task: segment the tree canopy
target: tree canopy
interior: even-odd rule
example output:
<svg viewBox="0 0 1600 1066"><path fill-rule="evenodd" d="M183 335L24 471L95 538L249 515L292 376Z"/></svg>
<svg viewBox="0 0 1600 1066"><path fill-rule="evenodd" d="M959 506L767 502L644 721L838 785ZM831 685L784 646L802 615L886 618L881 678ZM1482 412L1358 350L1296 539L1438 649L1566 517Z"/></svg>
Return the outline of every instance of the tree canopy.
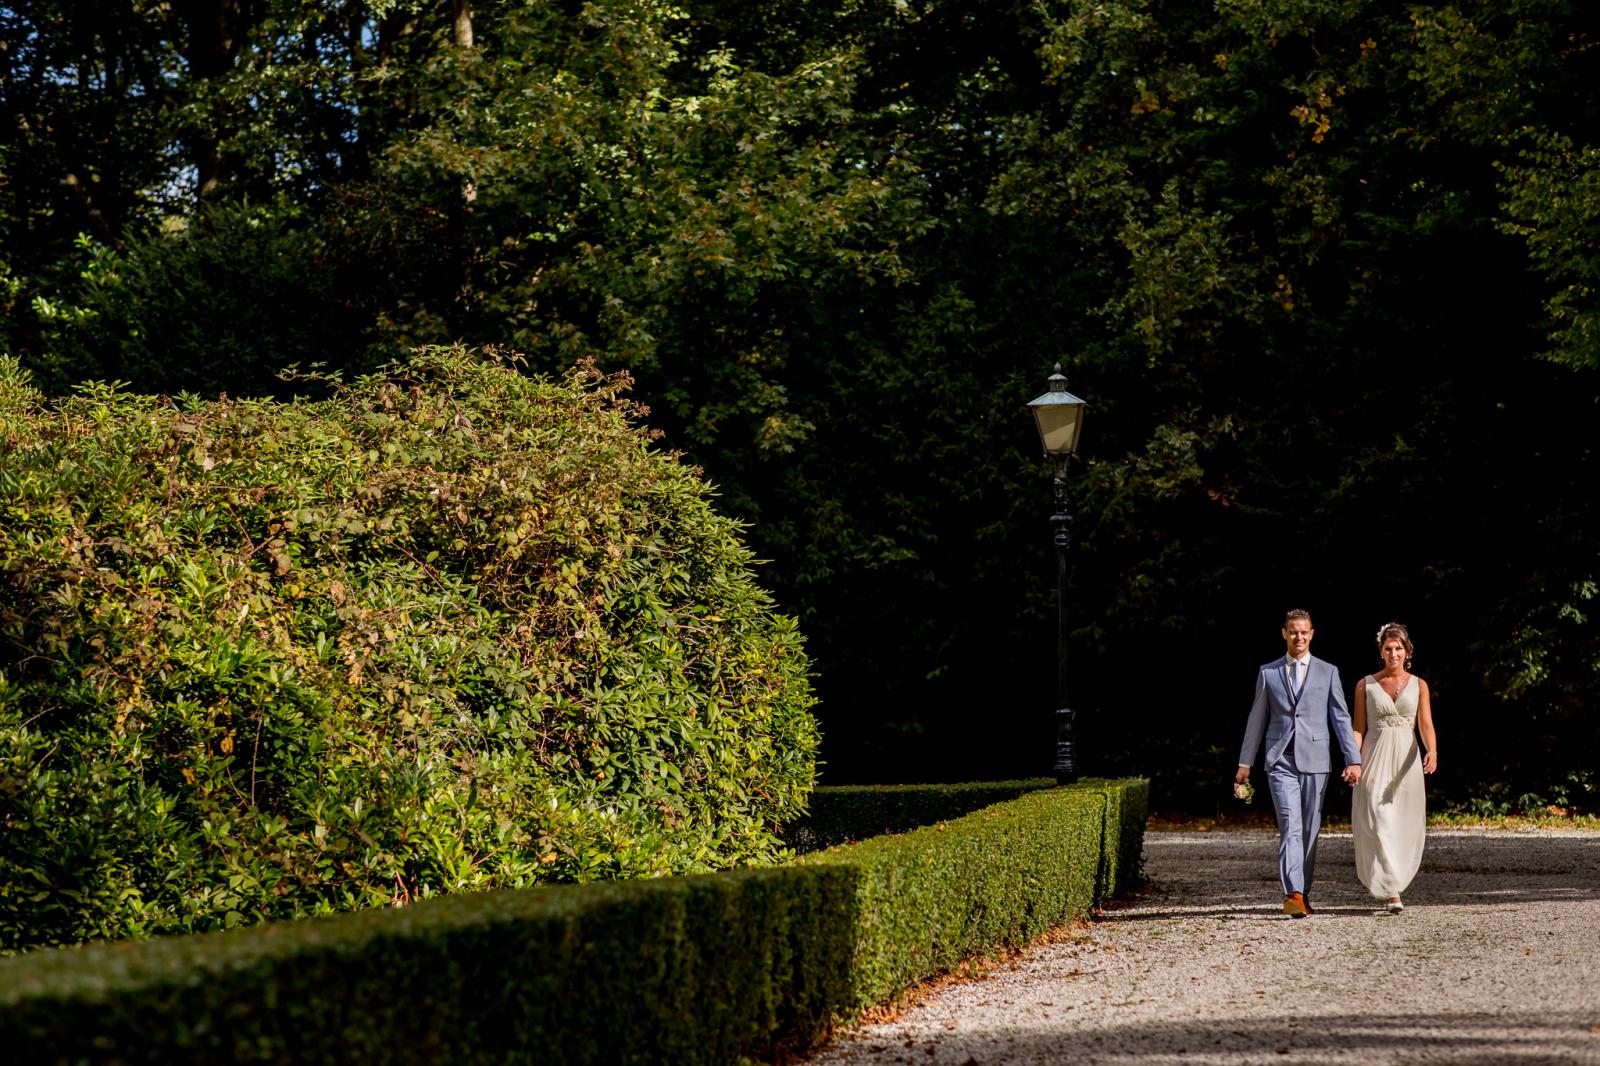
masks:
<svg viewBox="0 0 1600 1066"><path fill-rule="evenodd" d="M745 521L779 601L798 614L818 664L827 772L839 780L1035 773L1048 763L1053 644L1048 479L1022 407L1058 359L1091 409L1074 478L1073 690L1091 769L1158 771L1161 796L1204 803L1233 759L1253 665L1275 654L1283 609L1309 607L1319 622L1316 649L1353 679L1376 662L1367 636L1393 617L1410 623L1438 700L1446 792L1498 802L1597 803L1596 515L1593 496L1599 257L1593 239L1600 140L1595 11L1569 0L1259 0L829 1L355 2L334 7L291 0L92 4L59 0L3 6L3 342L50 390L105 376L154 390L270 394L288 362L365 369L423 342L506 343L546 371L586 358L634 374L654 422L720 486L719 507ZM1526 743L1499 743L1508 716Z"/></svg>

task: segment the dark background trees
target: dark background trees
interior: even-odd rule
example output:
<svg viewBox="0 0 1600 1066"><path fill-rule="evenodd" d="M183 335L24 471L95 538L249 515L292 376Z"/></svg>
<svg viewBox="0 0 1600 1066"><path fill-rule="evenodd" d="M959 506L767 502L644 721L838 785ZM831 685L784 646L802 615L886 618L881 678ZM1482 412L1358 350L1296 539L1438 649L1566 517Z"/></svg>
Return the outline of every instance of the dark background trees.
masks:
<svg viewBox="0 0 1600 1066"><path fill-rule="evenodd" d="M1053 641L1047 476L1022 407L1058 358L1092 411L1074 482L1074 683L1088 769L1155 772L1160 802L1211 806L1232 763L1253 665L1273 656L1285 607L1314 611L1320 652L1353 680L1374 662L1369 635L1395 617L1411 625L1438 701L1445 795L1488 803L1597 804L1594 444L1600 145L1595 12L1568 2L1022 2L356 3L237 0L171 6L134 2L0 6L4 40L3 343L54 390L94 375L170 391L274 392L287 362L362 369L434 340L511 343L547 370L586 356L631 371L667 442L704 466L767 564L766 581L802 621L816 663L830 779L945 779L1044 772L1049 755Z"/></svg>

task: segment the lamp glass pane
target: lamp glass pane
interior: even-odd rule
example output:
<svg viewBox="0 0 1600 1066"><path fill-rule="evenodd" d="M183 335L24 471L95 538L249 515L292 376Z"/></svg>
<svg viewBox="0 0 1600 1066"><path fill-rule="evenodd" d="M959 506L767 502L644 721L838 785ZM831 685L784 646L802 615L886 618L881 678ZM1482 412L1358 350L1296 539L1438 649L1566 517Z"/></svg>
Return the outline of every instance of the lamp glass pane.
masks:
<svg viewBox="0 0 1600 1066"><path fill-rule="evenodd" d="M1034 408L1039 431L1046 452L1054 454L1071 453L1075 451L1083 408L1082 404L1044 404Z"/></svg>

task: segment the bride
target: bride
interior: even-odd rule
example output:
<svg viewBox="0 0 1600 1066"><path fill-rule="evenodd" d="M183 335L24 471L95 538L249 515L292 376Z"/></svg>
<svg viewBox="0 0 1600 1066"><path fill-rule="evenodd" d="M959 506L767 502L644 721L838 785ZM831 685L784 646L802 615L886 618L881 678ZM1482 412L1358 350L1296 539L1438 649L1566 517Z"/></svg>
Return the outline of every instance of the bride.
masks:
<svg viewBox="0 0 1600 1066"><path fill-rule="evenodd" d="M1437 749L1428 684L1408 671L1414 649L1406 626L1390 622L1379 629L1377 640L1382 669L1355 685L1352 725L1362 756L1362 772L1352 798L1352 832L1358 877L1374 896L1385 900L1390 914L1404 910L1400 895L1409 885L1419 868L1424 845L1426 816L1423 775L1437 769ZM1419 758L1418 730L1426 750Z"/></svg>

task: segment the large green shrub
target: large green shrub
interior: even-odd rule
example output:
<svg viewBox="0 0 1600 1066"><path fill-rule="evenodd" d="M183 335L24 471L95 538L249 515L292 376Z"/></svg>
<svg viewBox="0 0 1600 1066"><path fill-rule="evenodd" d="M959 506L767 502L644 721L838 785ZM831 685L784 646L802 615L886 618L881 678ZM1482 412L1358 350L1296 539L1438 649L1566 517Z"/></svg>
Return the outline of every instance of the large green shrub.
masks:
<svg viewBox="0 0 1600 1066"><path fill-rule="evenodd" d="M197 929L394 903L451 891L707 870L769 861L782 850L773 827L799 812L814 779L816 734L801 638L754 582L736 524L713 513L696 472L653 449L618 381L581 369L555 384L458 350L438 349L316 402L169 402L98 385L48 406L10 362L0 362L0 913L0 948Z"/></svg>

